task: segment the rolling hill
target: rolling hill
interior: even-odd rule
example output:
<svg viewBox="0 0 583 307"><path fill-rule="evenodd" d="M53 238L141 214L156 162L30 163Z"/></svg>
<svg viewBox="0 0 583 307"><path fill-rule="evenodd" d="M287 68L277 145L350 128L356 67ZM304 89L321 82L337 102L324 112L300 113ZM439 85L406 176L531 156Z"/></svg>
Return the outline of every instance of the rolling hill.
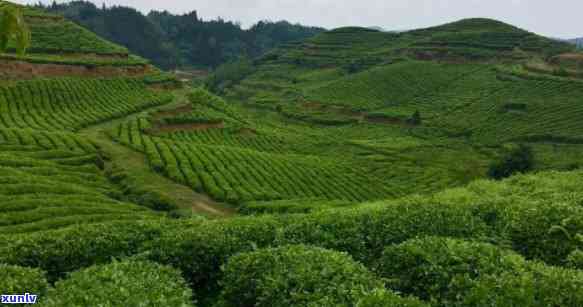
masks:
<svg viewBox="0 0 583 307"><path fill-rule="evenodd" d="M0 294L33 294L43 306L194 306L583 306L583 210L581 206L582 159L581 82L575 48L493 20L471 19L432 28L398 33L387 33L356 27L339 28L280 48L245 66L232 63L225 78L218 74L212 79L221 95L183 84L120 47L62 18L34 9L21 7L32 30L32 49L23 58L9 51L0 58ZM496 181L486 178L494 164L512 168L523 161L531 172Z"/></svg>

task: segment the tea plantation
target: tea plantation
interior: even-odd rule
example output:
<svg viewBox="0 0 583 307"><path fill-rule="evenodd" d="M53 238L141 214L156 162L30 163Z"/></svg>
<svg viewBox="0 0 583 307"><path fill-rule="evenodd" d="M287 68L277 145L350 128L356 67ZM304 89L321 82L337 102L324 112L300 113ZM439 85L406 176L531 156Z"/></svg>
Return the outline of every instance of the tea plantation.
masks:
<svg viewBox="0 0 583 307"><path fill-rule="evenodd" d="M288 44L254 61L244 76L230 79L212 75L205 87L193 87L159 71L120 47L58 16L0 1L0 5L20 8L32 32L32 45L26 56L15 55L13 48L0 55L0 295L34 294L40 306L401 306L583 306L583 120L583 83L574 67L564 70L552 60L576 52L571 47L500 22L484 19L471 19L431 28L395 33L352 27L332 30L300 42Z"/></svg>

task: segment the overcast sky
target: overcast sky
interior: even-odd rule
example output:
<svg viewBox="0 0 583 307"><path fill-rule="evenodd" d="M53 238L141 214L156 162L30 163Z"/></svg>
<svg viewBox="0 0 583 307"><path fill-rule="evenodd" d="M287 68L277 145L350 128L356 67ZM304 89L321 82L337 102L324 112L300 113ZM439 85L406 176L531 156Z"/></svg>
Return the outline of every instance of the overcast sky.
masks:
<svg viewBox="0 0 583 307"><path fill-rule="evenodd" d="M277 20L284 19L293 22L330 28L352 25L357 26L379 26L389 30L400 30L431 26L470 17L487 17L497 19L543 35L564 38L583 37L583 0L92 0L95 4L122 5L134 7L146 13L153 9L181 13L197 10L199 15L205 19L221 17L227 20L238 21L246 27L262 19ZM20 3L37 3L39 0L10 0ZM52 2L52 0L43 0L43 2Z"/></svg>

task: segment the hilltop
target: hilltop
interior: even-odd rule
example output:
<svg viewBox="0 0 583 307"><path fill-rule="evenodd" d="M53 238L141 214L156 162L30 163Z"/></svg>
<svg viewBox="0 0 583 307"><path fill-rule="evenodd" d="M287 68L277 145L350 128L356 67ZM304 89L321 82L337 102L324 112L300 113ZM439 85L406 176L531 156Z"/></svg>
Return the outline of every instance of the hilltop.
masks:
<svg viewBox="0 0 583 307"><path fill-rule="evenodd" d="M95 305L114 306L404 306L583 306L583 210L581 206L583 144L581 56L570 44L556 42L497 21L471 19L426 29L392 34L353 26L335 29L298 42L286 44L255 60L244 59L221 66L206 82L206 88L183 85L125 49L61 17L23 7L33 33L32 51L21 58L12 51L2 55L0 94L0 294L35 294L43 306Z"/></svg>
<svg viewBox="0 0 583 307"><path fill-rule="evenodd" d="M269 60L277 58L282 62L294 63L295 61L310 65L322 66L342 64L352 61L362 62L362 65L379 64L391 57L405 56L423 60L478 61L507 60L520 60L534 53L544 57L568 51L574 49L567 44L555 41L495 20L485 19L466 19L460 21L430 28L401 32L382 32L371 29L350 27L333 30L316 36L303 42L285 45L263 59Z"/></svg>

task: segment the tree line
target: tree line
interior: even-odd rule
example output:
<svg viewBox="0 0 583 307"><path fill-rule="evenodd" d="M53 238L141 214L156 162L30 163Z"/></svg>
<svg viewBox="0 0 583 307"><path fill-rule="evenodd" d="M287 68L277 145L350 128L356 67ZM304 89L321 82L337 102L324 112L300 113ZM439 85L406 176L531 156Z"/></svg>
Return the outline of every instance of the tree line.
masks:
<svg viewBox="0 0 583 307"><path fill-rule="evenodd" d="M166 11L153 11L145 15L133 8L120 6L98 7L91 2L81 1L45 5L40 3L35 6L56 14L60 14L91 30L104 38L125 46L132 52L148 59L161 68L168 69L189 67L196 68L215 68L222 64L244 56L252 58L260 55L279 44L291 41L305 39L323 31L322 28L304 26L299 24L292 24L286 21L260 21L248 29L243 29L239 23L224 20L220 18L212 20L202 20L196 10L179 16Z"/></svg>

